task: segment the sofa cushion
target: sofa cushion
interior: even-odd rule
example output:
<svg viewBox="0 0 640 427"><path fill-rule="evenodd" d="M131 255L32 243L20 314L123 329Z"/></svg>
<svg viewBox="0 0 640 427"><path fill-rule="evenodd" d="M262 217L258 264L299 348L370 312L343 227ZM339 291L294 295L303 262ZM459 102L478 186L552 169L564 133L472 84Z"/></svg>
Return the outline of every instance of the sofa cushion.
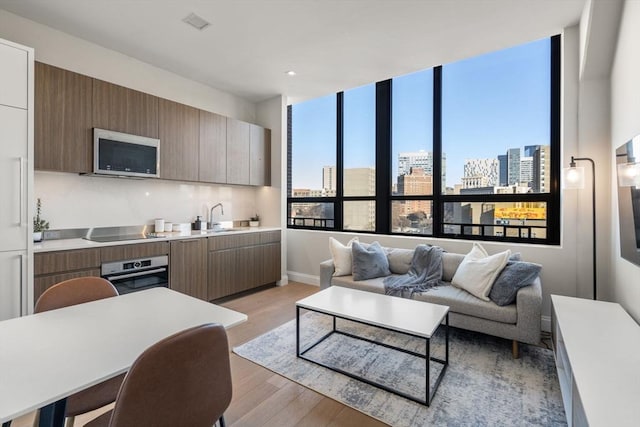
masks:
<svg viewBox="0 0 640 427"><path fill-rule="evenodd" d="M378 242L374 242L366 247L355 240L352 245L352 260L353 270L352 268L353 279L357 281L386 276L390 275L389 264L386 253Z"/></svg>
<svg viewBox="0 0 640 427"><path fill-rule="evenodd" d="M359 240L357 237L352 238L345 246L340 242L332 237L329 237L329 245L335 270L332 276L337 276L352 275L352 243Z"/></svg>
<svg viewBox="0 0 640 427"><path fill-rule="evenodd" d="M462 289L449 285L434 288L426 292L414 294L414 299L449 306L451 312L463 314L504 323L513 324L517 323L517 315L516 304L513 304L501 307L490 301L489 302L479 299Z"/></svg>
<svg viewBox="0 0 640 427"><path fill-rule="evenodd" d="M456 271L451 283L455 286L465 290L475 296L485 301L489 301L489 294L494 281L505 266L511 254L510 250L489 256L482 246L475 242L470 252L466 255Z"/></svg>
<svg viewBox="0 0 640 427"><path fill-rule="evenodd" d="M354 281L352 276L344 276L340 277L332 277L332 285L345 287L353 289L372 292L381 294L385 294L385 289L383 281L384 277L377 278L359 281Z"/></svg>
<svg viewBox="0 0 640 427"><path fill-rule="evenodd" d="M458 267L464 258L465 255L461 254L444 252L442 262L443 260L443 275L442 280L450 283Z"/></svg>
<svg viewBox="0 0 640 427"><path fill-rule="evenodd" d="M414 253L414 249L387 248L387 256L391 273L396 274L406 274L409 270Z"/></svg>
<svg viewBox="0 0 640 427"><path fill-rule="evenodd" d="M510 260L497 278L491 290L489 296L492 301L501 306L511 304L516 300L516 296L520 288L530 285L538 276L542 268L539 264Z"/></svg>

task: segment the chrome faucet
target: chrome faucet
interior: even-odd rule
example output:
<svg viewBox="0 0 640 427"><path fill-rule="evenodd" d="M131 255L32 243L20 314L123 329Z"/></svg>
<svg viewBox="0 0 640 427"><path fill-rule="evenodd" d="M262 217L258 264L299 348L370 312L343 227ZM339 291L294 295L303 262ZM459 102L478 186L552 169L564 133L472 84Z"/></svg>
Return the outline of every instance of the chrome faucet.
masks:
<svg viewBox="0 0 640 427"><path fill-rule="evenodd" d="M214 229L216 225L217 226L221 225L220 224L219 222L214 222L213 211L215 208L219 206L221 211L221 215L224 215L224 212L222 203L216 203L210 210L210 229Z"/></svg>

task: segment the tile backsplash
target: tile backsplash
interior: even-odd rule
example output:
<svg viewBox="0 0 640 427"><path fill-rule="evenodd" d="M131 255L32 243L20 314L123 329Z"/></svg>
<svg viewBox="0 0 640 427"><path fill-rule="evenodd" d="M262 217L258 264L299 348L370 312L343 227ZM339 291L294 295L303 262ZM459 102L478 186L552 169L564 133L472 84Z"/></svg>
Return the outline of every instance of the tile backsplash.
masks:
<svg viewBox="0 0 640 427"><path fill-rule="evenodd" d="M35 198L40 198L42 202L42 217L48 221L52 229L119 226L153 224L154 218L162 218L175 223L182 222L192 222L198 214L208 220L209 210L215 203L222 203L224 207L224 216L217 207L214 212L215 221L245 220L256 213L256 188L248 187L178 182L150 179L142 180L85 176L67 173L35 171Z"/></svg>

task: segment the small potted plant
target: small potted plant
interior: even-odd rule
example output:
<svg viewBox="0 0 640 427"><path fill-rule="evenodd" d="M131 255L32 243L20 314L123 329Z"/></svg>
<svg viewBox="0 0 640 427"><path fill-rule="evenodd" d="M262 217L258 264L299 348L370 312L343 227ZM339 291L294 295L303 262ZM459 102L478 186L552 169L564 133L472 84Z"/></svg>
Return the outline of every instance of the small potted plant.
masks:
<svg viewBox="0 0 640 427"><path fill-rule="evenodd" d="M36 205L36 215L33 219L33 238L34 242L38 242L42 241L43 237L43 232L49 229L49 222L41 218L41 199L38 197Z"/></svg>
<svg viewBox="0 0 640 427"><path fill-rule="evenodd" d="M250 218L249 225L252 227L258 227L260 224L259 220L260 220L259 216L256 212L255 216L253 216Z"/></svg>

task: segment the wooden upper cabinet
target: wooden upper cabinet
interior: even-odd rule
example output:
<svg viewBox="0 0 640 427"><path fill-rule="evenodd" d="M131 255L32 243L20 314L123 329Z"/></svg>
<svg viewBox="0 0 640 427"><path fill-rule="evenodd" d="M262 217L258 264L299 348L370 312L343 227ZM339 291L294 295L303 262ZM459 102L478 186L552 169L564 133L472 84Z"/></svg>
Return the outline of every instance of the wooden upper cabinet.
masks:
<svg viewBox="0 0 640 427"><path fill-rule="evenodd" d="M160 148L160 177L164 179L199 181L199 162L200 110L189 106L160 98L159 105L159 114L160 124L159 128Z"/></svg>
<svg viewBox="0 0 640 427"><path fill-rule="evenodd" d="M261 186L266 186L270 185L271 166L271 158L270 154L271 148L271 130L252 124L250 126L250 185Z"/></svg>
<svg viewBox="0 0 640 427"><path fill-rule="evenodd" d="M251 131L250 124L236 119L227 118L227 184L235 184L250 185L250 137Z"/></svg>
<svg viewBox="0 0 640 427"><path fill-rule="evenodd" d="M35 169L89 174L93 169L93 127L97 128L160 139L160 178L174 180L259 186L270 185L271 131L262 127L202 110L45 64L36 62L35 69Z"/></svg>
<svg viewBox="0 0 640 427"><path fill-rule="evenodd" d="M217 183L227 183L227 130L226 117L205 111L200 110L200 127L199 150L199 181Z"/></svg>
<svg viewBox="0 0 640 427"><path fill-rule="evenodd" d="M93 79L93 96L94 100L93 117L93 127L131 134L154 138L158 138L159 133L158 120L159 99L155 96L99 80Z"/></svg>
<svg viewBox="0 0 640 427"><path fill-rule="evenodd" d="M35 169L71 172L75 173L92 171L92 78L46 64L35 62L35 98L34 127Z"/></svg>

